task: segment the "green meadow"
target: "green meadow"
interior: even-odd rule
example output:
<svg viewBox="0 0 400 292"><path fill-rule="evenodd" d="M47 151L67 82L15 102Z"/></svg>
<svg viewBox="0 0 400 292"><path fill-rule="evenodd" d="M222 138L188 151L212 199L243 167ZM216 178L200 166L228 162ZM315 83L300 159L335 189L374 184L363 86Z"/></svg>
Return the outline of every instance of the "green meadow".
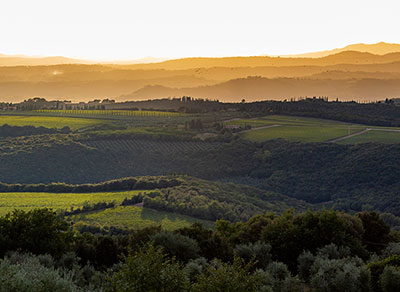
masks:
<svg viewBox="0 0 400 292"><path fill-rule="evenodd" d="M125 229L127 228L132 229L139 229L152 226L161 226L165 229L172 230L190 226L192 224L197 222L202 223L205 227L212 228L214 224L210 221L202 220L179 214L166 212L135 206L119 206L114 208L77 215L72 216L72 221L99 227L112 226Z"/></svg>
<svg viewBox="0 0 400 292"><path fill-rule="evenodd" d="M290 141L305 142L327 142L359 132L371 126L361 125L321 119L290 116L272 115L266 117L251 119L241 119L231 120L224 122L225 125L245 127L251 126L250 130L243 131L238 133L244 139L257 142L280 138ZM340 143L346 143L350 144L371 142L394 143L400 143L400 133L396 132L382 131L369 131L369 132L342 140ZM379 129L385 129L385 127L373 127Z"/></svg>
<svg viewBox="0 0 400 292"><path fill-rule="evenodd" d="M90 193L32 193L28 192L8 193L0 193L0 216L16 209L30 210L30 209L46 207L55 210L61 210L80 207L87 203L93 204L99 202L112 202L121 203L125 197L131 198L134 194L145 191L134 191L112 192Z"/></svg>
<svg viewBox="0 0 400 292"><path fill-rule="evenodd" d="M74 130L82 128L89 127L109 123L109 121L98 119L79 118L63 117L40 116L36 116L20 115L22 116L14 115L0 115L0 126L6 124L13 126L28 126L52 128L61 128L67 126Z"/></svg>
<svg viewBox="0 0 400 292"><path fill-rule="evenodd" d="M112 226L122 228L141 228L161 225L163 228L171 230L189 226L195 222L199 222L210 228L214 225L209 221L197 219L187 216L140 207L132 206L121 206L119 205L125 198L129 198L139 193L152 192L148 190L144 191L136 190L134 191L111 192L91 193L31 193L27 192L11 193L0 193L0 217L16 209L27 211L37 208L50 208L54 210L68 210L72 207L76 209L83 206L88 203L92 204L100 202L115 202L117 206L109 209L71 216L75 223L87 224L97 226Z"/></svg>
<svg viewBox="0 0 400 292"><path fill-rule="evenodd" d="M252 141L260 142L266 140L280 138L285 139L289 141L312 142L323 142L327 141L344 136L360 131L362 129L356 128L334 127L320 126L277 126L277 127L258 129L253 130L245 132L239 135L243 138Z"/></svg>
<svg viewBox="0 0 400 292"><path fill-rule="evenodd" d="M382 131L372 130L364 133L339 142L339 143L348 144L352 144L365 143L372 142L389 143L387 144L394 143L400 143L400 132Z"/></svg>

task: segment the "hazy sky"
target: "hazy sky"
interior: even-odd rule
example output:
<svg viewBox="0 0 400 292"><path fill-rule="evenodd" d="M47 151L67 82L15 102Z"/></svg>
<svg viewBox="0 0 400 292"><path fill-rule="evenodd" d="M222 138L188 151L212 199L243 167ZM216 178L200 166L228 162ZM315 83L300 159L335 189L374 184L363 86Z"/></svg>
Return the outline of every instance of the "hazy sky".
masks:
<svg viewBox="0 0 400 292"><path fill-rule="evenodd" d="M138 0L111 0L107 1L95 0L0 0L0 54L55 55L102 60L121 59L135 59L149 56L158 57L223 56L301 53L342 47L352 43L373 43L382 41L400 43L400 5L398 0L382 0L378 1L362 0L245 0L241 1L229 0Z"/></svg>

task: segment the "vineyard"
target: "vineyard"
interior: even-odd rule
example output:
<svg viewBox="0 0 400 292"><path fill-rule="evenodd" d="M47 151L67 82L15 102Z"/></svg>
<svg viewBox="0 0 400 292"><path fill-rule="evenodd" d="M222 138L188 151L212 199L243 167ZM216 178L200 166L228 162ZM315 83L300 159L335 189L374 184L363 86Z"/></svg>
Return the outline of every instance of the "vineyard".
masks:
<svg viewBox="0 0 400 292"><path fill-rule="evenodd" d="M153 111L135 110L37 110L34 112L42 113L46 113L55 114L63 116L74 115L91 116L89 115L96 116L123 116L130 117L128 116L143 117L170 117L183 116L183 114L174 112Z"/></svg>
<svg viewBox="0 0 400 292"><path fill-rule="evenodd" d="M216 149L220 144L218 143L203 142L197 141L155 141L140 139L117 139L113 140L102 140L88 141L84 143L88 146L96 148L101 151L106 152L150 152L175 153L205 151Z"/></svg>

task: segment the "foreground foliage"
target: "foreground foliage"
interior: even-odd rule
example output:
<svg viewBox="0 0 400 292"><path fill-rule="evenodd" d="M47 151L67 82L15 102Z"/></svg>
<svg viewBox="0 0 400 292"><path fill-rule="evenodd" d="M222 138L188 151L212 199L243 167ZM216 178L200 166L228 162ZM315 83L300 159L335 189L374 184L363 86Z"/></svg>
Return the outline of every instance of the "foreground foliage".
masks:
<svg viewBox="0 0 400 292"><path fill-rule="evenodd" d="M71 227L50 209L36 209L28 212L16 211L0 218L2 257L0 261L0 291L215 291L270 291L274 292L321 291L368 291L379 292L398 291L400 287L400 236L389 228L376 213L362 213L352 216L332 210L295 214L291 210L281 215L270 214L258 215L243 223L231 223L227 221L217 221L215 230L209 230L198 224L172 231L164 231L159 227L151 227L139 230L126 230L114 236L73 231Z"/></svg>

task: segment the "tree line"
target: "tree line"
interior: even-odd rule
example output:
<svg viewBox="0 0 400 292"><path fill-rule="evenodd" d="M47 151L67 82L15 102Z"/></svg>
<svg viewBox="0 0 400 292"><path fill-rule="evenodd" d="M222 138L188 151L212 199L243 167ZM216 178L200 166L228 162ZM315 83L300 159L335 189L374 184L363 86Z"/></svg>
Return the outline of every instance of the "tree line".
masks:
<svg viewBox="0 0 400 292"><path fill-rule="evenodd" d="M0 218L0 278L3 291L206 291L271 291L276 292L289 291L365 291L382 292L397 291L400 286L400 234L390 229L376 212L361 212L353 216L333 210L325 210L314 212L294 213L291 209L281 215L271 213L256 215L246 222L234 223L223 220L216 221L215 230L209 230L198 224L172 231L167 231L155 226L114 235L93 234L88 232L82 233L73 228L54 212L48 209L36 209L28 212L16 210Z"/></svg>

